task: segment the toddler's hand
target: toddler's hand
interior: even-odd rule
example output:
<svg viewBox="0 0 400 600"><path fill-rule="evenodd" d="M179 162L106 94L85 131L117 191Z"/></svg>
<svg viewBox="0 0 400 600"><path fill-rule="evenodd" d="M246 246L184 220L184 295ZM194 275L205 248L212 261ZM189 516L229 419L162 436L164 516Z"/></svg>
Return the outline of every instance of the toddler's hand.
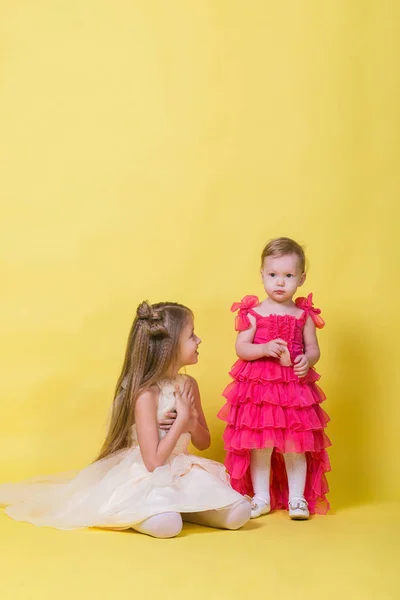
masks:
<svg viewBox="0 0 400 600"><path fill-rule="evenodd" d="M279 338L264 344L265 348L265 356L268 357L280 358L281 354L283 354L287 346L287 342Z"/></svg>
<svg viewBox="0 0 400 600"><path fill-rule="evenodd" d="M286 367L292 366L291 358L290 355L289 350L286 346L280 356L280 365Z"/></svg>
<svg viewBox="0 0 400 600"><path fill-rule="evenodd" d="M294 361L295 365L294 365L293 369L296 375L300 378L305 377L310 367L309 360L306 355L302 354L302 355L297 356Z"/></svg>

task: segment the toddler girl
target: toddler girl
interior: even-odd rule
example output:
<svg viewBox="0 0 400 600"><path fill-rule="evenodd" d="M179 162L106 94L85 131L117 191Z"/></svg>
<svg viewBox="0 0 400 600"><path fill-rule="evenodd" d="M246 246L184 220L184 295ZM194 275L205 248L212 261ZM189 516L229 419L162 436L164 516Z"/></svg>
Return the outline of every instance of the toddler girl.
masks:
<svg viewBox="0 0 400 600"><path fill-rule="evenodd" d="M313 368L321 356L315 330L324 326L319 310L313 307L312 294L292 300L297 290L306 280L304 251L299 244L288 238L279 238L269 242L262 252L261 274L267 297L260 302L256 296L247 296L232 306L231 311L239 311L236 321L237 338L236 351L239 358L230 372L233 380L223 392L227 402L217 415L228 423L224 433L225 447L227 451L226 464L234 488L244 495L252 496L251 519L279 508L288 508L290 518L301 520L308 519L310 512L326 513L329 507L326 495L328 489L325 474L330 468L326 447L331 444L324 431L329 418L319 404L326 398L316 383L320 377Z"/></svg>

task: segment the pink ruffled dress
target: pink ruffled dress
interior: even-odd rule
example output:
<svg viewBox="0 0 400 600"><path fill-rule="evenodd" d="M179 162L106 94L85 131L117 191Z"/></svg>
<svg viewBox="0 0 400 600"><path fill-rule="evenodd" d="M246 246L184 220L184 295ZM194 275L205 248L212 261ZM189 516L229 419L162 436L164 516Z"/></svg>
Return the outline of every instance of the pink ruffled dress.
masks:
<svg viewBox="0 0 400 600"><path fill-rule="evenodd" d="M283 454L288 452L305 453L307 458L307 472L305 495L311 513L326 513L330 507L326 495L328 488L325 473L331 469L326 449L331 443L324 431L329 418L320 405L325 399L325 395L316 383L320 377L314 368L310 368L306 376L300 379L291 366L281 366L279 359L265 357L253 361L238 359L229 373L233 379L223 392L227 402L218 413L218 417L227 422L223 438L227 452L225 464L230 475L233 488L244 495L253 495L250 471L250 453L252 449L274 448L271 460L271 509L288 508L288 486ZM253 342L262 344L278 338L287 342L292 364L296 357L304 352L303 341L303 328L309 316L318 328L325 326L318 309L314 308L311 294L306 298L298 298L295 305L304 311L299 318L289 315L261 315L253 309L260 303L256 296L247 296L231 307L232 312L239 310L236 320L236 331L243 331L250 327L249 313L256 318L256 330Z"/></svg>

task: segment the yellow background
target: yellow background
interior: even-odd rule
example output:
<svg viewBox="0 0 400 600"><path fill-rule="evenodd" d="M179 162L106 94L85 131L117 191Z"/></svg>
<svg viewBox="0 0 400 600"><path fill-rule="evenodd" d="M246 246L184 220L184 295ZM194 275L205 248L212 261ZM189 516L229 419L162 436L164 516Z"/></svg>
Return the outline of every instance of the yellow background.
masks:
<svg viewBox="0 0 400 600"><path fill-rule="evenodd" d="M398 363L399 219L399 4L395 1L338 1L138 0L1 0L0 5L1 58L0 62L1 358L0 480L14 480L43 473L82 467L94 458L103 438L108 411L135 308L142 299L179 301L193 308L202 345L199 365L189 371L199 380L214 443L206 455L223 461L222 425L215 417L234 356L234 332L230 304L246 294L262 294L258 258L267 239L285 234L305 244L310 270L302 292L312 292L327 324L319 336L323 356L318 366L328 398L325 407L332 419L328 432L334 444L331 450L330 499L335 510L400 499L398 425L400 416Z"/></svg>

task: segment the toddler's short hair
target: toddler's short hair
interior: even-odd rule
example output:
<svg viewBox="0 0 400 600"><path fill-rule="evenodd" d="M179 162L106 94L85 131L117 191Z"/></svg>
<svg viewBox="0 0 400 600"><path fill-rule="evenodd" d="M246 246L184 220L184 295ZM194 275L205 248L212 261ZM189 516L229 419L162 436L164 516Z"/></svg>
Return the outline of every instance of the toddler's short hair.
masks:
<svg viewBox="0 0 400 600"><path fill-rule="evenodd" d="M261 266L262 268L266 257L279 257L287 255L294 254L298 257L300 265L301 272L305 273L305 264L306 260L304 251L301 245L289 238L285 237L281 237L270 240L264 248L261 257Z"/></svg>

